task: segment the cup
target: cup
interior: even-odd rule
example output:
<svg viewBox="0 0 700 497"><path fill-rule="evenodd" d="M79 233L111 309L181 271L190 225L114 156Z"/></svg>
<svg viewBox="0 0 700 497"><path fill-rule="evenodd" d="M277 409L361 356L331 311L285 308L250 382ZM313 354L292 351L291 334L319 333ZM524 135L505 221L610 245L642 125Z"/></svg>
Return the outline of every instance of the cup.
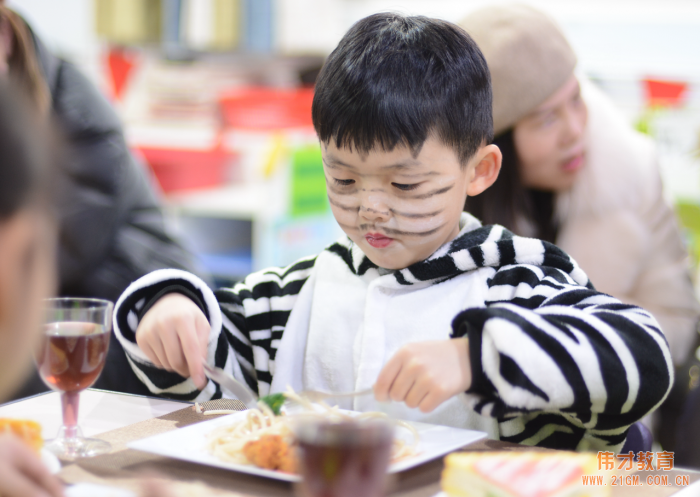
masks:
<svg viewBox="0 0 700 497"><path fill-rule="evenodd" d="M383 496L387 485L387 469L389 464L394 435L393 425L385 420L375 420L328 422L315 420L299 423L295 430L299 446L299 463L302 482L297 488L299 494L304 497L378 497Z"/></svg>
<svg viewBox="0 0 700 497"><path fill-rule="evenodd" d="M54 439L47 441L45 448L61 459L71 461L85 457L90 457L109 452L112 448L108 442L98 439L83 437L78 424L79 393L89 387L97 380L105 364L110 339L113 304L106 300L82 298L55 298L43 300L44 327L39 345L35 353L35 359L39 373L45 384L55 391L61 392L63 425Z"/></svg>

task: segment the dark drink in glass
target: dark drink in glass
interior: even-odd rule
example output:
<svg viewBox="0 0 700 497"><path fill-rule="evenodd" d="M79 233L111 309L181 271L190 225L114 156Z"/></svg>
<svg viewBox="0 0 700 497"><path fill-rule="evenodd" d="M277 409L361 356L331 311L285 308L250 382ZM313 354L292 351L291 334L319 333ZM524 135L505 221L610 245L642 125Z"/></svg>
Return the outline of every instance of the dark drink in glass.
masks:
<svg viewBox="0 0 700 497"><path fill-rule="evenodd" d="M299 488L301 495L305 497L378 497L384 494L386 483L386 476L393 440L393 427L388 421L371 421L335 423L312 421L300 423L297 427L296 433L299 444L300 468L303 480Z"/></svg>
<svg viewBox="0 0 700 497"><path fill-rule="evenodd" d="M45 447L61 459L70 460L102 454L111 451L110 443L102 440L83 437L78 425L79 392L89 387L97 380L105 364L110 339L113 304L108 301L97 299L73 298L58 298L44 300L44 330L35 357L39 373L43 380L51 389L61 392L63 424L56 438L47 442Z"/></svg>
<svg viewBox="0 0 700 497"><path fill-rule="evenodd" d="M42 337L36 360L39 372L45 383L54 390L66 392L78 392L90 387L98 378L104 366L110 339L110 333L102 326L90 323L70 322L45 324L45 333Z"/></svg>

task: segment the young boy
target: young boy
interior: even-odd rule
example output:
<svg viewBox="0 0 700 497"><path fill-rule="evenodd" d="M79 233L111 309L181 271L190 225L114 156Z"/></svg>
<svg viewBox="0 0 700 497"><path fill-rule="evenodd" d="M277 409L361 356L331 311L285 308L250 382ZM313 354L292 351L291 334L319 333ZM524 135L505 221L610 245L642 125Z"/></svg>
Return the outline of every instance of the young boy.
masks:
<svg viewBox="0 0 700 497"><path fill-rule="evenodd" d="M490 77L483 56L466 32L445 21L378 13L354 24L327 61L317 81L312 117L320 139L330 204L336 220L348 236L319 253L285 268L255 272L233 288L211 292L202 281L183 271L161 270L134 282L117 303L115 330L128 353L133 369L153 393L201 401L222 395L218 386L203 377L202 360L222 367L262 395L287 388L344 391L374 388L374 394L339 401L340 407L359 410L390 410L397 417L487 431L492 438L555 448L619 450L629 426L657 406L666 395L672 375L670 352L658 324L647 312L596 292L576 263L557 247L539 240L516 237L500 226L486 226L462 211L466 198L484 191L496 180L502 156L492 141Z"/></svg>

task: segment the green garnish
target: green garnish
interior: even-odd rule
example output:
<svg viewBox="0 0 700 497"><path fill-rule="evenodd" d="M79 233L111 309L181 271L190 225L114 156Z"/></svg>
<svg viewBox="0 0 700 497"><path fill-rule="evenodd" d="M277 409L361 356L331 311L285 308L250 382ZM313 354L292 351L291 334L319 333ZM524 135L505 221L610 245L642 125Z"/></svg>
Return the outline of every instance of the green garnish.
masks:
<svg viewBox="0 0 700 497"><path fill-rule="evenodd" d="M286 399L285 395L282 393L276 393L278 394L273 394L260 398L260 402L261 401L268 405L275 415L279 415L282 405L285 403Z"/></svg>

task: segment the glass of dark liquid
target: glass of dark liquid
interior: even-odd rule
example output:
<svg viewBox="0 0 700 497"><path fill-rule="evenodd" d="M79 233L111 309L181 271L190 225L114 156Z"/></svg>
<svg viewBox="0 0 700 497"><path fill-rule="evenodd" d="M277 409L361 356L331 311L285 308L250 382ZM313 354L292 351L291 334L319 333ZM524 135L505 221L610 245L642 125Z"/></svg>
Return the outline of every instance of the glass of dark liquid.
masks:
<svg viewBox="0 0 700 497"><path fill-rule="evenodd" d="M299 444L299 464L303 482L296 488L302 497L379 497L384 495L387 482L387 469L389 464L394 435L393 424L384 420L371 420L340 422L308 421L299 422L294 430Z"/></svg>
<svg viewBox="0 0 700 497"><path fill-rule="evenodd" d="M83 437L77 422L80 392L89 387L97 380L105 364L110 339L113 304L106 300L82 298L45 299L43 307L44 318L43 331L35 356L38 371L44 382L52 389L61 393L63 424L56 438L48 441L45 447L59 458L70 461L85 457L89 457L109 452L111 448L109 443L102 440Z"/></svg>

